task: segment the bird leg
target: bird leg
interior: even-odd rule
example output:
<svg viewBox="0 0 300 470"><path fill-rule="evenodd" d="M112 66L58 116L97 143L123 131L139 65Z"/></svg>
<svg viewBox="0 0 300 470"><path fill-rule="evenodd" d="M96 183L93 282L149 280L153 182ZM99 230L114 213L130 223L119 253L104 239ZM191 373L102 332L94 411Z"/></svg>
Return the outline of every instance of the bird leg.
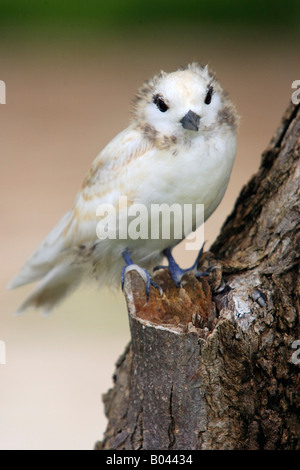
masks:
<svg viewBox="0 0 300 470"><path fill-rule="evenodd" d="M143 268L142 268L136 264L133 263L130 253L128 249L126 249L122 254L124 260L126 264L122 269L121 276L121 281L122 291L124 287L125 277L128 272L134 270L138 272L144 281L145 283L145 289L147 300L148 302L149 298L150 292L150 287L151 285L159 290L161 295L163 294L163 291L161 287L154 281L149 273Z"/></svg>

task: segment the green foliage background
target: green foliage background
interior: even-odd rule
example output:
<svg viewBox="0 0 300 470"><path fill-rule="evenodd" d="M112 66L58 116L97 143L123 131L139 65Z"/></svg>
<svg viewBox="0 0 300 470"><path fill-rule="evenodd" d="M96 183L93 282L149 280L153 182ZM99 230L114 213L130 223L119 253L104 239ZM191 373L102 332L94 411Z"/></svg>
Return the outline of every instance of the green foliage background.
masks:
<svg viewBox="0 0 300 470"><path fill-rule="evenodd" d="M243 0L151 0L74 0L70 1L58 0L0 0L0 31L14 33L21 27L31 31L35 30L44 31L51 29L66 35L71 31L95 33L100 33L108 29L125 29L129 32L138 27L144 27L167 28L174 24L187 23L191 25L197 25L213 23L215 25L251 30L252 26L264 28L277 27L278 33L296 30L299 16L300 5L298 0L263 0L259 1Z"/></svg>

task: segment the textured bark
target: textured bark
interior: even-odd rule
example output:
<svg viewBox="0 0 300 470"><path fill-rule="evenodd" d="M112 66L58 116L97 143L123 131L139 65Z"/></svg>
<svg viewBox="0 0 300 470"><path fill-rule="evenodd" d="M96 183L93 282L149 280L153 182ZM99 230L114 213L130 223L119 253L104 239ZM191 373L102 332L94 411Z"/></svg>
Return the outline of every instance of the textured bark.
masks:
<svg viewBox="0 0 300 470"><path fill-rule="evenodd" d="M153 288L148 304L145 297L143 281L136 272L129 273L126 279L125 288L132 340L117 364L113 387L104 397L108 425L103 441L96 444L97 449L287 449L299 449L299 361L292 343L300 339L299 322L300 272L299 268L300 240L300 108L290 104L269 146L262 156L261 166L258 172L243 189L232 213L228 218L211 250L202 256L202 266L211 265L218 266L207 279L196 280L192 274L185 276L185 285L178 290L172 283L167 270L158 272L154 278L164 289L163 297Z"/></svg>

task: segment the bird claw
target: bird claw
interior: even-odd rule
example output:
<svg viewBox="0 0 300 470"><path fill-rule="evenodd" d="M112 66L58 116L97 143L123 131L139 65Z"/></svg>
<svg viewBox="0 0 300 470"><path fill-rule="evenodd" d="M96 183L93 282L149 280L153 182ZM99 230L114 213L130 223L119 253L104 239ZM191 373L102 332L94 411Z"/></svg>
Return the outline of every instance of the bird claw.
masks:
<svg viewBox="0 0 300 470"><path fill-rule="evenodd" d="M123 252L123 257L126 263L126 265L122 268L121 279L121 283L122 291L124 288L124 284L127 273L134 270L137 271L144 281L145 283L145 290L147 301L148 302L150 294L150 287L151 285L155 288L159 290L161 296L163 293L163 289L154 281L149 273L143 268L133 263L130 255L128 250L125 250L124 254Z"/></svg>
<svg viewBox="0 0 300 470"><path fill-rule="evenodd" d="M209 271L207 270L202 272L197 272L195 273L194 271L194 274L197 279L201 277L205 277L209 275Z"/></svg>
<svg viewBox="0 0 300 470"><path fill-rule="evenodd" d="M162 269L167 269L168 267L169 266L159 265L157 267L156 265L153 269L153 271L156 271Z"/></svg>

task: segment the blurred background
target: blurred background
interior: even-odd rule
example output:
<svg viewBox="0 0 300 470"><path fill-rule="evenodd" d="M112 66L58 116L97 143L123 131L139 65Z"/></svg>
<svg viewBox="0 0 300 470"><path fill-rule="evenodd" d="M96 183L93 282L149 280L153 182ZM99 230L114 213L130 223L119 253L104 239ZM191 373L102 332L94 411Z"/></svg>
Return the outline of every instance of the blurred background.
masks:
<svg viewBox="0 0 300 470"><path fill-rule="evenodd" d="M46 318L33 311L17 318L13 312L32 287L24 287L8 293L5 286L62 215L71 208L77 191L93 159L106 143L127 125L130 115L130 103L137 89L143 81L162 69L171 71L194 60L210 64L229 93L241 116L237 157L229 187L222 203L205 226L205 237L208 241L207 248L213 242L242 187L259 167L261 153L269 142L291 97L293 81L300 78L299 4L297 0L260 1L218 0L179 0L142 1L135 0L85 1L0 0L0 79L6 83L6 104L0 104L1 212L0 339L6 343L7 363L0 366L0 449L92 449L95 441L101 438L106 425L101 396L111 386L114 364L129 340L129 328L123 294L83 287ZM183 266L189 266L196 253L185 252L182 243L174 254Z"/></svg>

